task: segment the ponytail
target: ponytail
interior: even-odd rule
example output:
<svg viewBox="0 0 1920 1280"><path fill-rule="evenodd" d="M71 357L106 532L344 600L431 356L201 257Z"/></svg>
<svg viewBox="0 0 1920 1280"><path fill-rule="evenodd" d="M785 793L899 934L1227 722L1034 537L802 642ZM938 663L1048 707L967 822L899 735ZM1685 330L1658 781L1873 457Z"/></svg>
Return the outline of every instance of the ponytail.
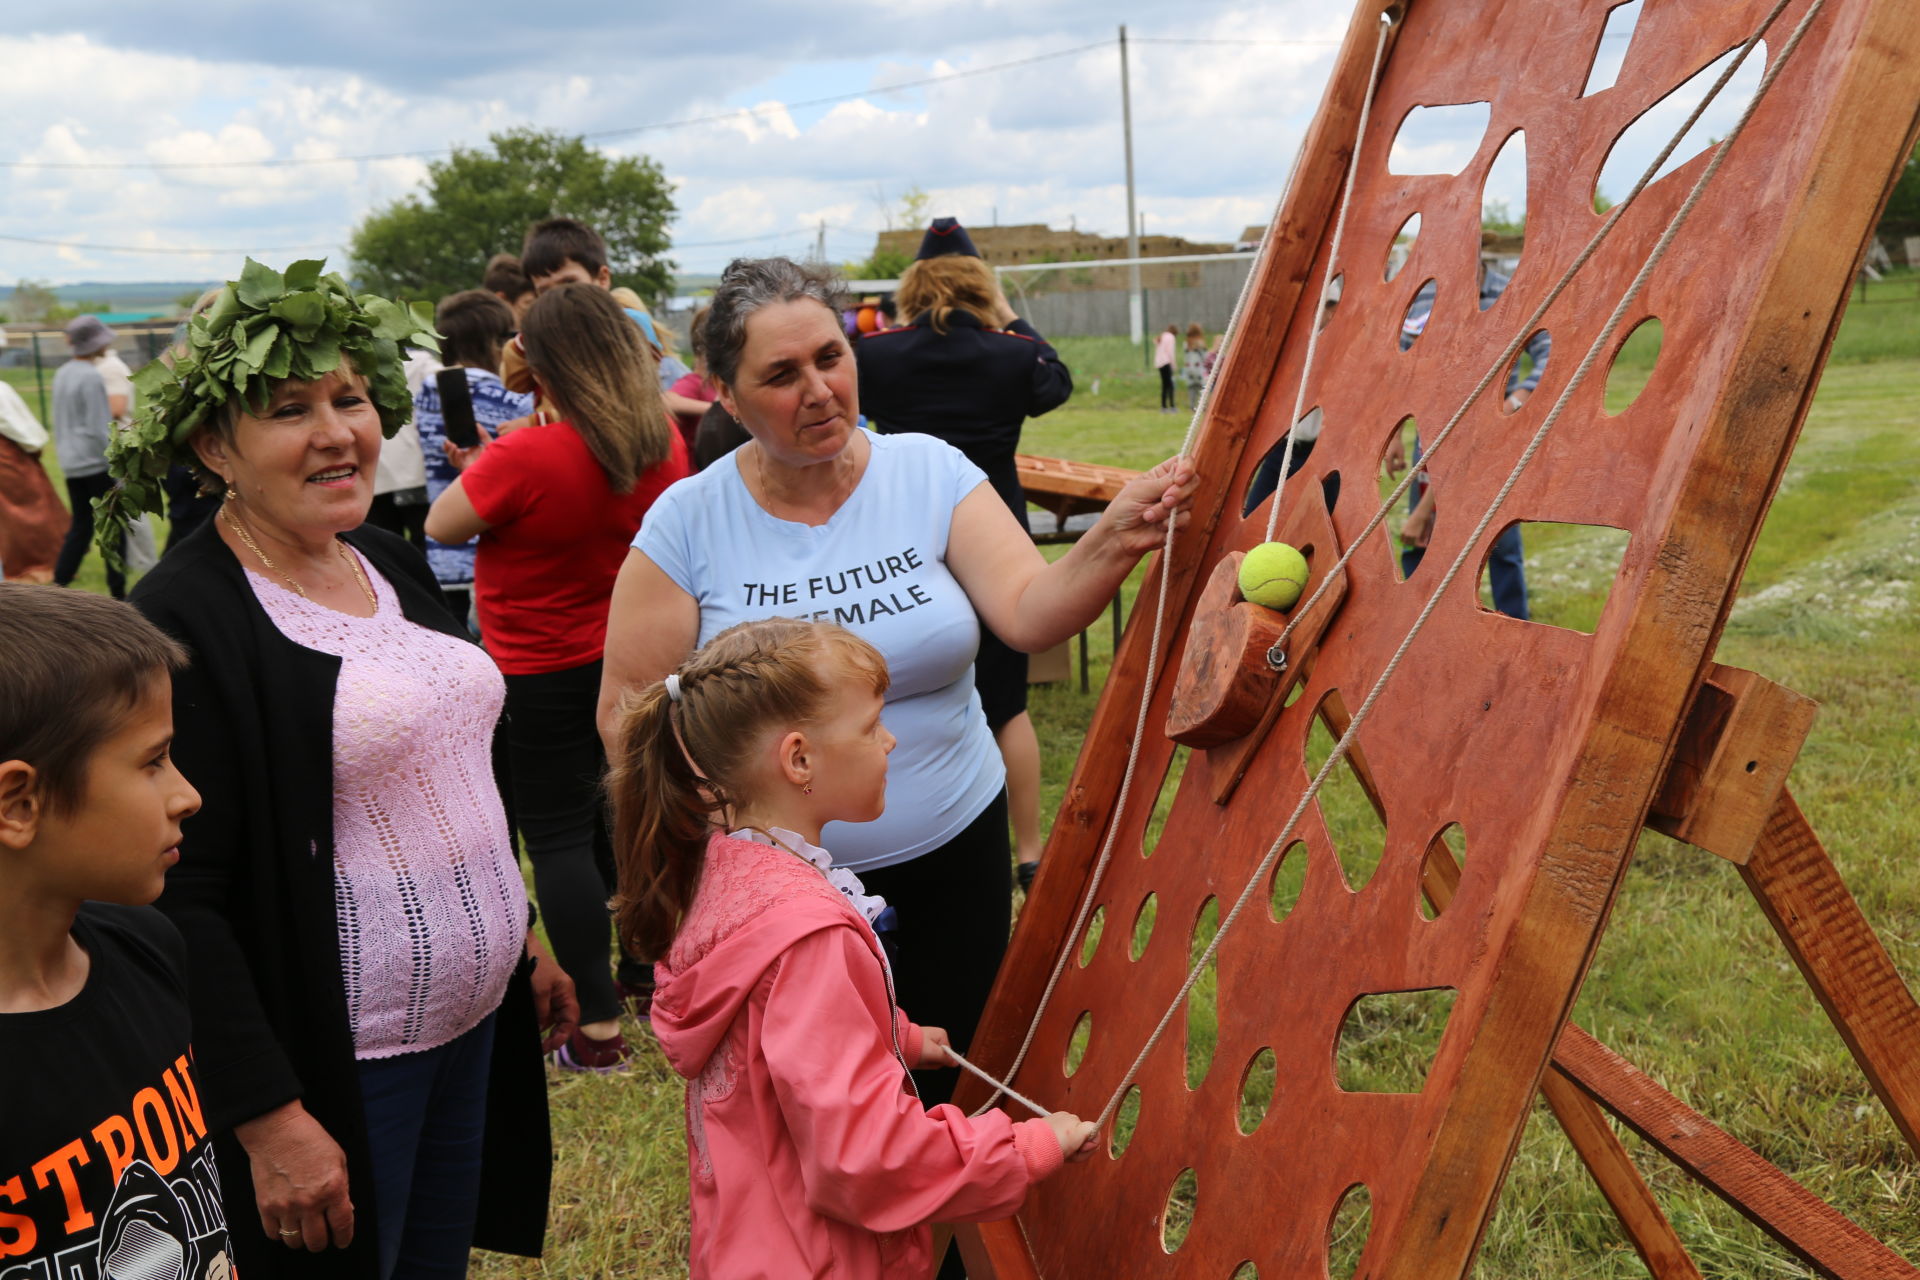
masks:
<svg viewBox="0 0 1920 1280"><path fill-rule="evenodd" d="M663 684L653 684L634 699L623 718L619 754L608 779L613 802L618 889L614 904L619 935L626 950L649 961L664 958L697 886L709 833L710 817L721 805L710 784L703 786L678 738L672 701Z"/></svg>

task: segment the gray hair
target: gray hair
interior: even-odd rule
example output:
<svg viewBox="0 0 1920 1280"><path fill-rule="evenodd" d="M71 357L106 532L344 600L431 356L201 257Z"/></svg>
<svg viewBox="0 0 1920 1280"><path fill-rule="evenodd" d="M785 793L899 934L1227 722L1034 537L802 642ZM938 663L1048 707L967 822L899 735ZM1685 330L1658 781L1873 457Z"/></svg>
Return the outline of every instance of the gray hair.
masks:
<svg viewBox="0 0 1920 1280"><path fill-rule="evenodd" d="M830 269L802 264L782 256L757 259L736 259L724 269L706 317L704 332L708 370L717 382L731 387L735 381L746 342L746 323L753 314L768 305L810 299L822 304L838 320L836 299L839 289Z"/></svg>

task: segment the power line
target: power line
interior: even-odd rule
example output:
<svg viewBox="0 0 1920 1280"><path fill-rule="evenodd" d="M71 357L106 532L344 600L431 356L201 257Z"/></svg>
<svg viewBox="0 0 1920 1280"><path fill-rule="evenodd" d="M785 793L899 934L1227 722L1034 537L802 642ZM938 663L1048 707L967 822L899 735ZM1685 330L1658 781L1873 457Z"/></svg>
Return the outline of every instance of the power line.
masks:
<svg viewBox="0 0 1920 1280"><path fill-rule="evenodd" d="M577 136L587 140L630 136L647 132L680 129L752 117L764 113L816 107L944 83L1075 56L1112 45L1115 41L1108 39L1066 49L955 72L788 103L774 103L700 116L583 133ZM289 157L254 160L203 161L51 162L0 159L0 169L42 169L66 171L135 170L165 171L282 168L401 159L428 159L452 154L458 147L439 148L331 157Z"/></svg>
<svg viewBox="0 0 1920 1280"><path fill-rule="evenodd" d="M0 234L0 241L73 249L77 251L143 254L204 256L220 256L243 252L254 254L330 250L338 248L338 243L278 246L255 246L245 250L218 248L139 246L92 244L60 239Z"/></svg>

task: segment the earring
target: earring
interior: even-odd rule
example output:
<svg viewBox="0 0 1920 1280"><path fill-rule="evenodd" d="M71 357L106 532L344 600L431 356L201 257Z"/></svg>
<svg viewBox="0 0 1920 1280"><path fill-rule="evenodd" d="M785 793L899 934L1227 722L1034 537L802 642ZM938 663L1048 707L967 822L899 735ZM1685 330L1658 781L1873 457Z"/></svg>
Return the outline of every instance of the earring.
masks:
<svg viewBox="0 0 1920 1280"><path fill-rule="evenodd" d="M813 789L810 783L803 786L803 795L809 795L813 794Z"/></svg>
<svg viewBox="0 0 1920 1280"><path fill-rule="evenodd" d="M230 481L226 485L223 496L226 501L235 501L240 497Z"/></svg>

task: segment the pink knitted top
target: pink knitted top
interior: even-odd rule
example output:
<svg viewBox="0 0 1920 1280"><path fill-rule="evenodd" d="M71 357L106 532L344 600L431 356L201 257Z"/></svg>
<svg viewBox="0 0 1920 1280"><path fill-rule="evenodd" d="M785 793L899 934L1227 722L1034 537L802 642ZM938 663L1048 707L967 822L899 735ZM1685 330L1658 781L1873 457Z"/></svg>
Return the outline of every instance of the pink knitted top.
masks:
<svg viewBox="0 0 1920 1280"><path fill-rule="evenodd" d="M334 884L345 995L358 1059L382 1058L441 1046L473 1028L498 1006L522 952L528 926L527 901L491 768L490 743L504 699L504 680L480 647L406 620L391 586L361 557L379 605L373 618L360 618L320 605L249 569L247 575L256 597L280 631L298 644L342 659L334 700Z"/></svg>

